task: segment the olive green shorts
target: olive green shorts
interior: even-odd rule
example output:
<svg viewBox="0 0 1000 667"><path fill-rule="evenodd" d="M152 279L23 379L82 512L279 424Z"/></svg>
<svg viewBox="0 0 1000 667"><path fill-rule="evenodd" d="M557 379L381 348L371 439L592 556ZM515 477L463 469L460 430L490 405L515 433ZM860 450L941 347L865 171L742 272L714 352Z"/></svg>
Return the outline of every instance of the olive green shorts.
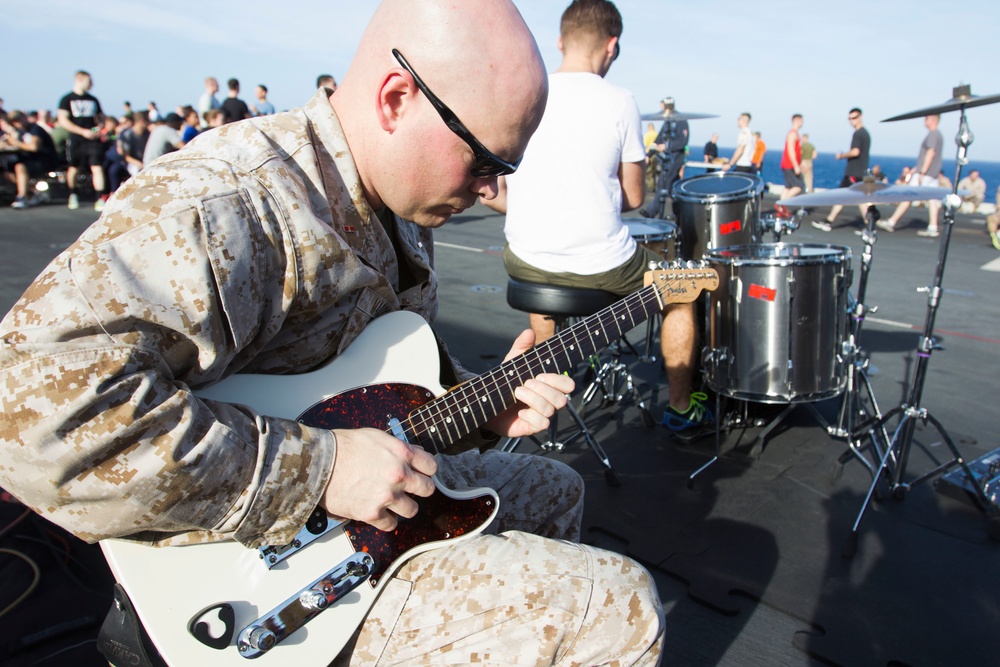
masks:
<svg viewBox="0 0 1000 667"><path fill-rule="evenodd" d="M573 273L554 273L541 270L528 264L518 257L506 245L503 254L505 268L512 278L529 282L568 287L599 289L618 295L628 295L644 287L644 275L649 269L649 262L657 263L665 260L661 255L637 243L636 251L629 260L615 268L605 272L589 275L584 275Z"/></svg>

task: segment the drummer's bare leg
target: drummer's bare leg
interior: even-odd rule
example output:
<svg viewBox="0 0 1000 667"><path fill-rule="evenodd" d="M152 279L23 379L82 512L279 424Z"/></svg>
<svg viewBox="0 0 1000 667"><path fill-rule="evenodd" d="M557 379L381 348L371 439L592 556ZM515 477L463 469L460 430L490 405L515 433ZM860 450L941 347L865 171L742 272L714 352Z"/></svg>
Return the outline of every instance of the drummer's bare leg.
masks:
<svg viewBox="0 0 1000 667"><path fill-rule="evenodd" d="M680 303L667 306L663 312L663 322L660 335L661 353L665 364L668 382L669 403L676 411L683 412L689 408L696 339L695 324L695 303Z"/></svg>
<svg viewBox="0 0 1000 667"><path fill-rule="evenodd" d="M550 316L533 313L529 313L529 323L531 328L535 335L535 344L537 345L552 337L555 332L555 320Z"/></svg>

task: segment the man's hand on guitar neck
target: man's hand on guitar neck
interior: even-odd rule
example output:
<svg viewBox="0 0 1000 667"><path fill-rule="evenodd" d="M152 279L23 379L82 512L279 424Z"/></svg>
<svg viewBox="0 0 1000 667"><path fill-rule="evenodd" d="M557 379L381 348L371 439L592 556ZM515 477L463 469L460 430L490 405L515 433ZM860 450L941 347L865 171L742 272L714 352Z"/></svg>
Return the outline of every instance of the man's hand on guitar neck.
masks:
<svg viewBox="0 0 1000 667"><path fill-rule="evenodd" d="M320 505L332 516L364 522L382 530L391 531L397 526L397 516L412 518L419 508L410 494L427 497L434 492L435 486L431 477L437 470L437 464L432 455L419 446L410 445L376 428L335 430L337 451L332 473Z"/></svg>
<svg viewBox="0 0 1000 667"><path fill-rule="evenodd" d="M575 384L573 379L565 375L547 373L538 375L514 391L518 403L485 424L485 428L497 434L515 438L528 436L546 429L552 416L559 409L565 406L567 400L566 395L573 391ZM524 353L534 347L535 337L531 329L526 329L515 341L504 362Z"/></svg>

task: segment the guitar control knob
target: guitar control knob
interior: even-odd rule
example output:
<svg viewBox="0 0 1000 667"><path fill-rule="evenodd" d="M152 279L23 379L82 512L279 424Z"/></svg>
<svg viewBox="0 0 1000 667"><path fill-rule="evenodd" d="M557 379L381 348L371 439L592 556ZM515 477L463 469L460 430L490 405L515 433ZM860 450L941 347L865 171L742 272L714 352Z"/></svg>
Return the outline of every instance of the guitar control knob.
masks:
<svg viewBox="0 0 1000 667"><path fill-rule="evenodd" d="M329 604L329 600L321 591L313 590L307 590L300 595L299 599L302 606L311 611L323 611Z"/></svg>
<svg viewBox="0 0 1000 667"><path fill-rule="evenodd" d="M247 639L250 646L258 651L265 652L273 648L276 643L277 639L274 633L266 627L261 626L252 631Z"/></svg>

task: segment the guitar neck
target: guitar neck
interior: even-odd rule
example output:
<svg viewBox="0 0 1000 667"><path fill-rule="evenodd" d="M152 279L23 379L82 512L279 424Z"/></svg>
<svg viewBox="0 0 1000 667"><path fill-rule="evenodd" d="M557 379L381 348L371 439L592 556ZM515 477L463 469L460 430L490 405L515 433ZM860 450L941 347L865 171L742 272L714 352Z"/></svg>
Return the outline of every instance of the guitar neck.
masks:
<svg viewBox="0 0 1000 667"><path fill-rule="evenodd" d="M574 366L619 338L662 309L661 295L655 285L650 285L565 329L527 352L502 364L494 369L456 387L445 394L413 411L404 427L408 441L422 445L430 451L438 452L515 404L514 389L540 373L561 373L572 370Z"/></svg>

